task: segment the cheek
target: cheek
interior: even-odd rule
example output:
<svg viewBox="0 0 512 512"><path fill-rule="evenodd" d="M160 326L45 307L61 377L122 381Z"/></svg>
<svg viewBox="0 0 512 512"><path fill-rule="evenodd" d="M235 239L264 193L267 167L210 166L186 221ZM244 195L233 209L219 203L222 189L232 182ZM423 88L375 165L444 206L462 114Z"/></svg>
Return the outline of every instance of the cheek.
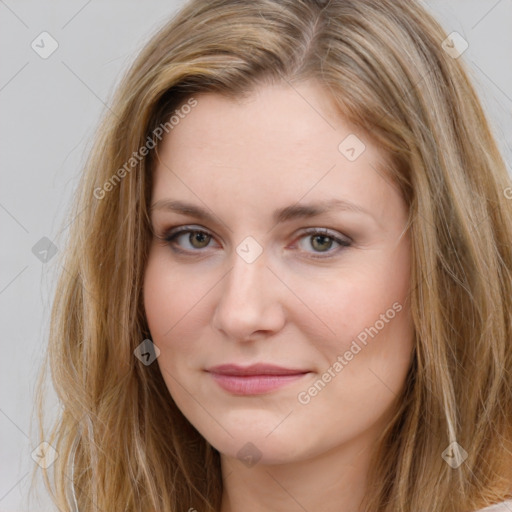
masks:
<svg viewBox="0 0 512 512"><path fill-rule="evenodd" d="M382 321L387 325L404 316L403 312L399 314L398 310L404 311L408 290L408 275L401 274L397 276L377 268L366 267L364 272L352 272L348 275L320 283L316 281L315 286L299 287L295 290L298 296L303 298L312 314L302 315L301 330L310 334L325 335L325 340L336 339L340 343L345 343L376 323L379 330L383 328Z"/></svg>
<svg viewBox="0 0 512 512"><path fill-rule="evenodd" d="M299 329L312 340L326 367L332 365L340 355L346 355L346 365L343 374L361 385L367 385L376 378L369 369L383 376L401 375L410 364L414 330L408 304L408 295L410 288L409 262L406 243L401 251L385 254L367 255L366 261L360 262L360 266L354 264L335 279L327 279L315 282L315 286L298 290L308 299L311 310L317 315L303 315ZM399 385L400 376L395 384ZM364 375L364 382L359 382Z"/></svg>
<svg viewBox="0 0 512 512"><path fill-rule="evenodd" d="M165 265L163 265L160 258L150 255L144 278L144 305L148 324L155 343L169 331L173 324L172 312L180 313L175 308L183 308L183 301L176 300L177 296L176 289L176 283L169 279L170 273L165 270Z"/></svg>
<svg viewBox="0 0 512 512"><path fill-rule="evenodd" d="M144 288L143 293L146 316L150 330L157 344L167 340L174 336L176 331L184 325L188 316L194 313L201 300L208 288L208 283L194 275L189 275L176 268L165 253L166 249L157 247L150 254L144 277Z"/></svg>
<svg viewBox="0 0 512 512"><path fill-rule="evenodd" d="M157 247L151 250L144 276L143 298L146 317L153 343L159 348L160 352L157 362L169 391L173 396L177 391L175 387L175 378L180 367L179 356L186 351L187 343L187 337L180 331L186 323L187 316L193 305L196 292L180 274L173 267L162 248Z"/></svg>
<svg viewBox="0 0 512 512"><path fill-rule="evenodd" d="M202 272L173 264L165 248L155 247L150 253L145 273L143 294L145 311L152 341L161 350L157 361L169 391L178 403L183 390L177 382L185 382L190 372L204 366L207 355L204 350L204 333L209 323L212 312L208 299L208 295L222 276L214 275L206 270Z"/></svg>

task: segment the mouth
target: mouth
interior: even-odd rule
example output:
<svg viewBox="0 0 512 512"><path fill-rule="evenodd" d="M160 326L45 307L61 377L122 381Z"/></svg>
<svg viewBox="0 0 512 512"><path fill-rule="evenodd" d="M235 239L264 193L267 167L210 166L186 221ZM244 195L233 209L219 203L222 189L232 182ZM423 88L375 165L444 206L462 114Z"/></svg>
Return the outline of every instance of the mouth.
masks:
<svg viewBox="0 0 512 512"><path fill-rule="evenodd" d="M312 372L308 370L288 368L267 364L261 363L245 367L231 364L212 367L206 370L211 375L213 380L224 390L235 395L256 395L265 394L297 381L303 378Z"/></svg>

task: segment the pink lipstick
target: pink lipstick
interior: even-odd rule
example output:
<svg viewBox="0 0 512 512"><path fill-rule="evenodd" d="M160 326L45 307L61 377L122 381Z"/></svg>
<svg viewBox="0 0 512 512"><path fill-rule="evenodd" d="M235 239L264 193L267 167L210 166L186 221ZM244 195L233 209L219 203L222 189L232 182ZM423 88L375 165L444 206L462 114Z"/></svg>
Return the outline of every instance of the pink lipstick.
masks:
<svg viewBox="0 0 512 512"><path fill-rule="evenodd" d="M212 367L207 370L220 387L229 392L238 395L257 395L267 393L282 387L290 383L298 380L308 374L309 370L286 368L268 364L260 363L245 367L232 364L228 364Z"/></svg>

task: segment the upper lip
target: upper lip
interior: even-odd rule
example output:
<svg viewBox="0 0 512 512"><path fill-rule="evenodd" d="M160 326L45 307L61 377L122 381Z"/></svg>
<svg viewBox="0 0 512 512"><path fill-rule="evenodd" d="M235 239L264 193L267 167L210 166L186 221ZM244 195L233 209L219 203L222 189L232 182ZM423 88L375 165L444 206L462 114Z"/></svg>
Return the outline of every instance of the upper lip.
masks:
<svg viewBox="0 0 512 512"><path fill-rule="evenodd" d="M290 375L307 373L310 371L308 370L287 368L265 363L259 363L248 366L243 366L232 364L224 364L208 368L206 371L213 373L225 375Z"/></svg>

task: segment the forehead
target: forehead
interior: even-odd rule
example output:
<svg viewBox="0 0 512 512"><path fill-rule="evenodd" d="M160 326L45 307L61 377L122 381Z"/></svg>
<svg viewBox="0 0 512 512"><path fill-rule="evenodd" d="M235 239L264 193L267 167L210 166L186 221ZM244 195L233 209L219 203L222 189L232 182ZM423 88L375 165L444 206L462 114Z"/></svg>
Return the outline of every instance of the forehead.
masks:
<svg viewBox="0 0 512 512"><path fill-rule="evenodd" d="M243 146L243 150L246 154L252 151L260 157L271 151L277 155L279 148L292 148L296 151L287 154L288 159L293 159L296 152L307 152L311 150L338 154L338 144L341 139L353 133L355 129L341 116L326 89L316 82L306 82L293 86L286 84L263 85L254 89L249 96L231 98L213 93L204 93L194 96L198 105L173 129L170 145L173 147L185 144L199 150L198 157L207 149L210 153L219 146L224 150L226 146Z"/></svg>
<svg viewBox="0 0 512 512"><path fill-rule="evenodd" d="M249 97L233 99L212 93L194 95L197 104L164 139L159 148L159 157L154 184L154 195L161 200L169 190L193 200L194 196L243 201L266 205L274 198L280 202L295 202L307 194L307 199L324 199L327 193L330 197L349 196L365 204L378 206L388 192L389 182L381 172L386 156L341 116L323 88L314 82L292 86L287 84L260 86Z"/></svg>

